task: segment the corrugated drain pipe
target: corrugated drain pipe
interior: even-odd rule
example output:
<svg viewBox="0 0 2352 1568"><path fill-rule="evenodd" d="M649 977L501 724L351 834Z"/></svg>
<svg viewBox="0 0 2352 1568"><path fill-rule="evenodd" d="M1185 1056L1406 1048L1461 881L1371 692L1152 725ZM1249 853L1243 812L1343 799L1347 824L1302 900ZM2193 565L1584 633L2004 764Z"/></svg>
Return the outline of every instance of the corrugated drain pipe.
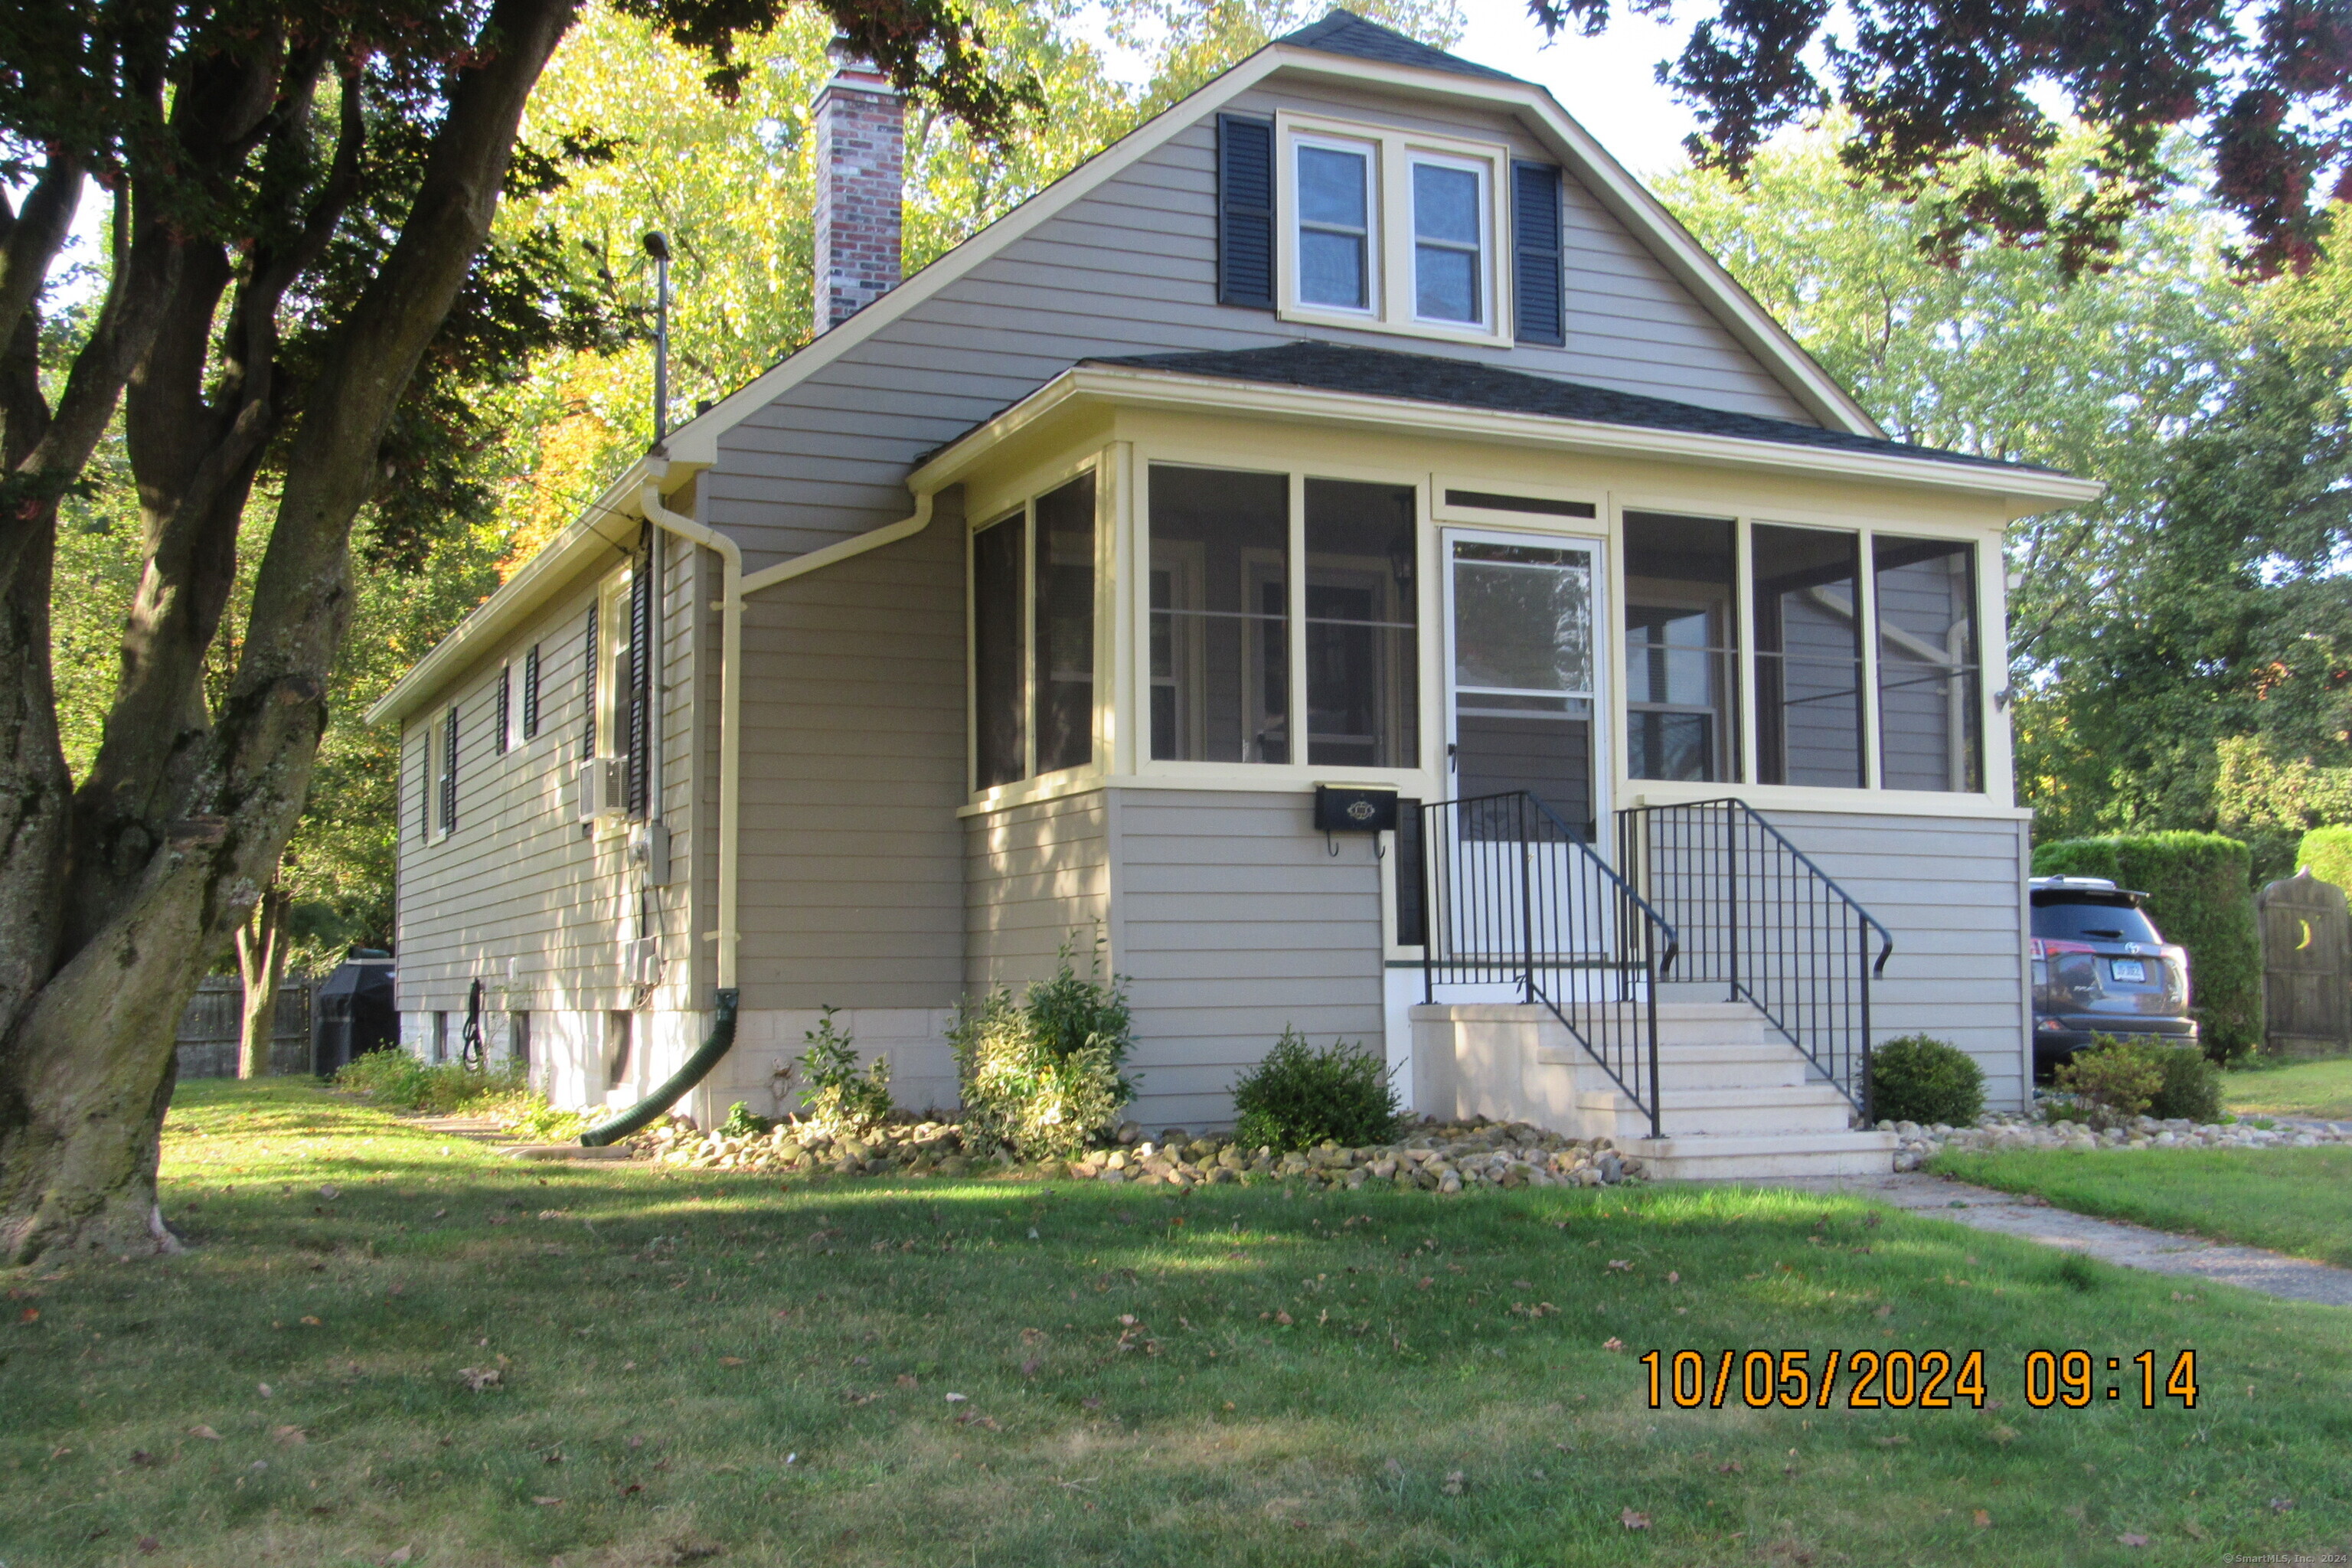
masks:
<svg viewBox="0 0 2352 1568"><path fill-rule="evenodd" d="M579 1142L584 1147L602 1147L619 1141L653 1121L699 1082L731 1048L736 1032L740 991L732 986L717 989L711 1032L696 1052L667 1079L639 1102L619 1115L582 1133Z"/></svg>

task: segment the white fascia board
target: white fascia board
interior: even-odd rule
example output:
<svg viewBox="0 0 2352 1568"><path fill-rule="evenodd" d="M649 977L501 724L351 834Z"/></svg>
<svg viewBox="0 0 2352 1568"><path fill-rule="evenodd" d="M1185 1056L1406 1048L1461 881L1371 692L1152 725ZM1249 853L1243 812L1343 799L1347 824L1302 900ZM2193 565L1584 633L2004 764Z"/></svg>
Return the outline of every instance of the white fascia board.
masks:
<svg viewBox="0 0 2352 1568"><path fill-rule="evenodd" d="M1829 427L1876 437L1885 433L1628 171L1544 89L1534 83L1378 63L1295 46L1268 45L1125 135L857 312L679 427L666 443L675 458L706 466L717 464L719 437L801 381L839 359L886 326L1060 213L1177 134L1277 72L1290 71L1368 83L1433 100L1477 102L1511 108L1717 320Z"/></svg>
<svg viewBox="0 0 2352 1568"><path fill-rule="evenodd" d="M930 458L908 481L919 492L953 483L1003 441L1060 407L1077 403L1169 408L1192 413L1335 424L1483 442L1756 469L1770 469L2007 499L2020 516L2054 505L2083 504L2103 493L2102 482L2063 474L1598 422L1149 370L1081 365Z"/></svg>
<svg viewBox="0 0 2352 1568"><path fill-rule="evenodd" d="M471 662L480 650L491 646L542 605L603 550L634 547L634 530L626 541L614 535L614 522L641 517L636 497L646 484L657 484L667 494L704 466L641 457L555 538L543 546L379 698L365 713L363 722L372 725L411 713Z"/></svg>

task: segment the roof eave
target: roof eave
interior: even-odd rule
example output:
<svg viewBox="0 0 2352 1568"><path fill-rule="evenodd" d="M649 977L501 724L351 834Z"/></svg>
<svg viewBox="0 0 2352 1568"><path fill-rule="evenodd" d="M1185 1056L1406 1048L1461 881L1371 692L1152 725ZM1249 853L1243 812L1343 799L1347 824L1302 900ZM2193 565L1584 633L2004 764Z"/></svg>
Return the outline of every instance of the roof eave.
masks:
<svg viewBox="0 0 2352 1568"><path fill-rule="evenodd" d="M2105 489L2099 481L2051 472L1608 423L1156 370L1083 364L1073 368L926 459L908 480L920 492L962 479L996 447L1061 408L1083 403L1198 410L1415 432L1496 443L1752 468L1780 469L2006 500L2018 514L2095 500Z"/></svg>
<svg viewBox="0 0 2352 1568"><path fill-rule="evenodd" d="M413 712L485 650L542 605L599 552L616 542L599 529L617 518L636 518L641 490L649 483L669 494L706 465L641 456L561 532L530 558L367 710L362 721L370 726Z"/></svg>

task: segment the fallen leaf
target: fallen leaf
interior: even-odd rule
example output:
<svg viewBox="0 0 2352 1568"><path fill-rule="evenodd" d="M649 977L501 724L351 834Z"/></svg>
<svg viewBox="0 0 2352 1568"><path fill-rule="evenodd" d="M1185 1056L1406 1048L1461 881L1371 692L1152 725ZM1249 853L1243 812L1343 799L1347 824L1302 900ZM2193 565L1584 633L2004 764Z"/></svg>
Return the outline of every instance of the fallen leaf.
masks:
<svg viewBox="0 0 2352 1568"><path fill-rule="evenodd" d="M1680 1277L1678 1271L1670 1270L1666 1277L1668 1284L1678 1284Z"/></svg>
<svg viewBox="0 0 2352 1568"><path fill-rule="evenodd" d="M1465 1472L1459 1470L1447 1472L1441 1488L1442 1492L1450 1496L1463 1496L1468 1489Z"/></svg>
<svg viewBox="0 0 2352 1568"><path fill-rule="evenodd" d="M307 1444L307 1435L302 1427L289 1425L273 1427L272 1437L282 1446L301 1446Z"/></svg>
<svg viewBox="0 0 2352 1568"><path fill-rule="evenodd" d="M1618 1337L1612 1336L1606 1341L1601 1348L1607 1351L1615 1352L1625 1349L1623 1342Z"/></svg>
<svg viewBox="0 0 2352 1568"><path fill-rule="evenodd" d="M2150 1544L2150 1538L2144 1534L2134 1532L2125 1532L2117 1535L2116 1540L2119 1544L2135 1548L2145 1547Z"/></svg>
<svg viewBox="0 0 2352 1568"><path fill-rule="evenodd" d="M271 1386L265 1383L257 1384L257 1393L259 1397L265 1399L272 1397L273 1394Z"/></svg>
<svg viewBox="0 0 2352 1568"><path fill-rule="evenodd" d="M299 1321L303 1326L321 1326L321 1320L316 1316L305 1315Z"/></svg>
<svg viewBox="0 0 2352 1568"><path fill-rule="evenodd" d="M340 1194L339 1188L331 1183L319 1187L318 1192L319 1195L326 1200L332 1201L339 1197Z"/></svg>
<svg viewBox="0 0 2352 1568"><path fill-rule="evenodd" d="M745 1358L734 1356L720 1356L719 1364L728 1367L740 1366L745 1364Z"/></svg>
<svg viewBox="0 0 2352 1568"><path fill-rule="evenodd" d="M1630 1259L1609 1259L1606 1265L1607 1270L1619 1271L1631 1271L1634 1266Z"/></svg>
<svg viewBox="0 0 2352 1568"><path fill-rule="evenodd" d="M1893 1435L1874 1439L1880 1446L1888 1447L1907 1445L1911 1439L1906 1435Z"/></svg>
<svg viewBox="0 0 2352 1568"><path fill-rule="evenodd" d="M1422 1277L1417 1283L1417 1288L1425 1291L1431 1289L1433 1285L1433 1277Z"/></svg>
<svg viewBox="0 0 2352 1568"><path fill-rule="evenodd" d="M558 1497L545 1496L535 1496L532 1500L536 1505L545 1507L561 1506L565 1500Z"/></svg>
<svg viewBox="0 0 2352 1568"><path fill-rule="evenodd" d="M1980 1529L1990 1528L1991 1517L1987 1510L1978 1509L1973 1511L1972 1523L1975 1528Z"/></svg>
<svg viewBox="0 0 2352 1568"><path fill-rule="evenodd" d="M943 1396L946 1403L965 1403L969 1402L969 1396L961 1393L950 1392Z"/></svg>
<svg viewBox="0 0 2352 1568"><path fill-rule="evenodd" d="M2282 1514L2293 1510L2295 1501L2291 1498L2282 1497L2273 1497L2269 1501L2269 1509L2275 1514Z"/></svg>
<svg viewBox="0 0 2352 1568"><path fill-rule="evenodd" d="M153 1554L161 1550L160 1541L154 1536L143 1536L136 1542L137 1548L142 1554Z"/></svg>
<svg viewBox="0 0 2352 1568"><path fill-rule="evenodd" d="M1728 1461L1717 1467L1717 1473L1733 1474L1742 1473L1744 1467L1738 1461Z"/></svg>
<svg viewBox="0 0 2352 1568"><path fill-rule="evenodd" d="M471 1392L479 1393L501 1384L501 1373L496 1368L466 1367L458 1370L457 1375Z"/></svg>
<svg viewBox="0 0 2352 1568"><path fill-rule="evenodd" d="M156 1468L160 1463L153 1455L146 1450L133 1450L131 1456L131 1460L134 1467L142 1468Z"/></svg>
<svg viewBox="0 0 2352 1568"><path fill-rule="evenodd" d="M2182 1530L2193 1539L2201 1542L2207 1540L2210 1532L2200 1524L2193 1521L2183 1521Z"/></svg>
<svg viewBox="0 0 2352 1568"><path fill-rule="evenodd" d="M189 1435L203 1440L217 1442L223 1440L220 1434L207 1425L201 1424L188 1429Z"/></svg>
<svg viewBox="0 0 2352 1568"><path fill-rule="evenodd" d="M1024 1379L1034 1378L1042 1363L1037 1358L1032 1357L1024 1361L1021 1365L1021 1373Z"/></svg>
<svg viewBox="0 0 2352 1568"><path fill-rule="evenodd" d="M1882 1320L1891 1318L1893 1311L1892 1304L1885 1304L1875 1309L1874 1315Z"/></svg>
<svg viewBox="0 0 2352 1568"><path fill-rule="evenodd" d="M41 1315L40 1310L37 1308L26 1308L20 1312L18 1321L22 1324L29 1325L38 1321Z"/></svg>
<svg viewBox="0 0 2352 1568"><path fill-rule="evenodd" d="M1276 1314L1274 1321L1280 1326L1290 1326L1294 1321L1286 1311L1278 1310Z"/></svg>
<svg viewBox="0 0 2352 1568"><path fill-rule="evenodd" d="M2005 1447L2019 1436L2017 1430L2006 1425L1997 1425L1990 1428L1990 1434L1996 1442Z"/></svg>
<svg viewBox="0 0 2352 1568"><path fill-rule="evenodd" d="M1645 1530L1651 1527L1650 1517L1645 1513L1627 1508L1621 1511L1620 1520L1621 1525L1626 1530Z"/></svg>
<svg viewBox="0 0 2352 1568"><path fill-rule="evenodd" d="M384 1568L394 1568L410 1561L412 1554L412 1548L404 1543L392 1552L383 1561Z"/></svg>

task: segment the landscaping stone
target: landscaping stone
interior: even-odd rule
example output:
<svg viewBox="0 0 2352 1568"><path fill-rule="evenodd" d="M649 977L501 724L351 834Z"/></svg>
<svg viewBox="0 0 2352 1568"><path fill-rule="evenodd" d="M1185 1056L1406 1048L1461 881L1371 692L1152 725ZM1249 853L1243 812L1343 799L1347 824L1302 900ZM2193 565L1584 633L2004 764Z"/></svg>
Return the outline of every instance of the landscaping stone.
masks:
<svg viewBox="0 0 2352 1568"><path fill-rule="evenodd" d="M1893 1165L1897 1173L1916 1170L1946 1149L1997 1151L2032 1149L2085 1152L2106 1148L2245 1148L2306 1147L2352 1142L2352 1131L2334 1125L2257 1127L2250 1121L2198 1124L2186 1120L2161 1121L2142 1115L2127 1126L2098 1131L2080 1122L2042 1121L2014 1112L1987 1113L1975 1127L1953 1128L1881 1120L1878 1130L1895 1133L1899 1141Z"/></svg>

